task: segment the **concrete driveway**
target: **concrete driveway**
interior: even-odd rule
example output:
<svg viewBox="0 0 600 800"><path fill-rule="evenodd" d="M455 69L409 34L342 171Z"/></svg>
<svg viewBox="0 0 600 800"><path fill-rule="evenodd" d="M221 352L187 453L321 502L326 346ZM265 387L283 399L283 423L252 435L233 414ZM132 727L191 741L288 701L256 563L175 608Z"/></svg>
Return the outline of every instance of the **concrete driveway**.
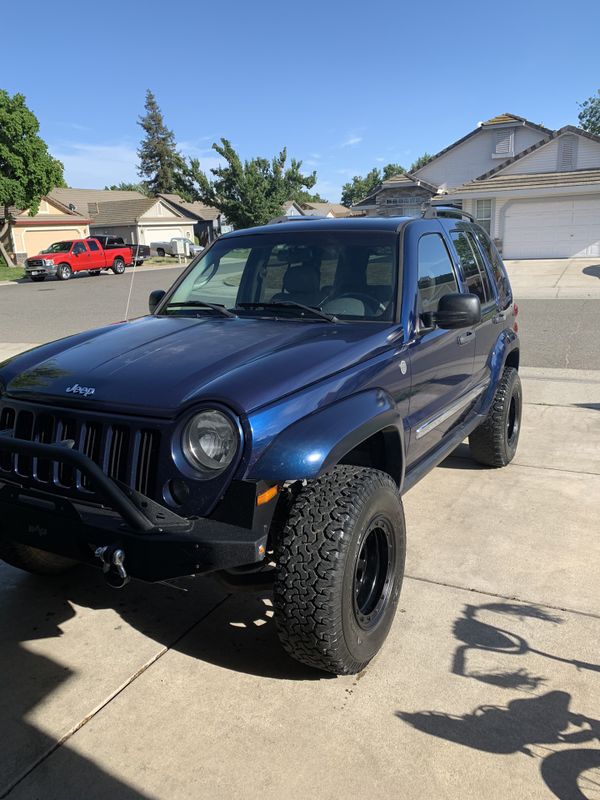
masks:
<svg viewBox="0 0 600 800"><path fill-rule="evenodd" d="M600 798L600 602L597 583L600 551L600 372L525 370L525 423L518 458L508 469L479 469L462 448L405 496L409 539L408 568L400 608L388 644L362 676L334 679L304 668L284 656L278 645L267 595L227 596L217 584L201 580L180 582L187 591L136 584L119 594L107 588L95 572L82 568L60 579L40 579L0 566L1 707L0 796L11 800L97 798L355 798L369 796L416 798Z"/></svg>

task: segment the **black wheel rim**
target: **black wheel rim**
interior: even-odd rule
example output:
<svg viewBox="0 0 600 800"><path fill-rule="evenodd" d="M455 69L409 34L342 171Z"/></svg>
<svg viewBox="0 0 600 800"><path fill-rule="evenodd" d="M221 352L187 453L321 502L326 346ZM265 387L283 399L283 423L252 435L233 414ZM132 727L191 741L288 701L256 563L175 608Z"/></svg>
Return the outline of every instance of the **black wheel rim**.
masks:
<svg viewBox="0 0 600 800"><path fill-rule="evenodd" d="M520 409L519 400L517 396L513 394L511 398L506 421L506 433L508 445L511 447L516 443L519 434L520 420Z"/></svg>
<svg viewBox="0 0 600 800"><path fill-rule="evenodd" d="M355 565L353 587L353 596L355 617L360 627L366 630L375 626L383 614L388 602L393 584L395 551L392 527L388 520L378 517L371 522L363 539Z"/></svg>

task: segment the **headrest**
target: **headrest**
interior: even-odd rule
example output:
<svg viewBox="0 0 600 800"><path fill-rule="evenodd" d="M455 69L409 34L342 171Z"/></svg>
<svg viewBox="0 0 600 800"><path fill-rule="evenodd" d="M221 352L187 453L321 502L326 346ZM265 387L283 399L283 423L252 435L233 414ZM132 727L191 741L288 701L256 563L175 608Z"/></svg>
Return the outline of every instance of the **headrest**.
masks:
<svg viewBox="0 0 600 800"><path fill-rule="evenodd" d="M318 272L310 266L301 265L288 268L283 279L283 288L286 292L294 294L313 294L318 292L320 281Z"/></svg>

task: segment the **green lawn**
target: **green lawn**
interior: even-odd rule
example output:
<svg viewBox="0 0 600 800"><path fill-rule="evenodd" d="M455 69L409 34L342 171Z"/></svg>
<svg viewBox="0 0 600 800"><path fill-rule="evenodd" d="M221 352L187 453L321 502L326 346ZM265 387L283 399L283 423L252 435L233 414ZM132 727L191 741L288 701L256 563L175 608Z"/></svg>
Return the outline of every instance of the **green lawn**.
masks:
<svg viewBox="0 0 600 800"><path fill-rule="evenodd" d="M4 261L0 259L0 281L14 281L19 279L23 277L25 273L23 269L19 267L13 268L8 267Z"/></svg>

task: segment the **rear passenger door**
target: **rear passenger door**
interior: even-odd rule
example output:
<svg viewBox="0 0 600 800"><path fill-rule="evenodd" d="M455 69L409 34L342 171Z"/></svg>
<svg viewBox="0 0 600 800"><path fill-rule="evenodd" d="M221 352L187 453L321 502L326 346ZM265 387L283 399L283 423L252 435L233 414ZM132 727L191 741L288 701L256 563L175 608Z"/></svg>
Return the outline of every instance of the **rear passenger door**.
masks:
<svg viewBox="0 0 600 800"><path fill-rule="evenodd" d="M481 382L490 377L490 357L500 330L496 322L498 311L495 293L480 249L473 229L468 223L458 222L450 233L460 266L466 291L479 297L481 305L481 322L474 328L475 352L473 373L475 383Z"/></svg>
<svg viewBox="0 0 600 800"><path fill-rule="evenodd" d="M410 444L408 451L408 466L415 463L439 446L444 436L452 431L462 417L472 381L475 339L468 329L448 330L430 326L430 315L436 311L442 295L460 291L456 271L444 238L441 233L432 232L421 235L416 246L418 279L415 338L409 343L412 375L411 395L409 408Z"/></svg>

